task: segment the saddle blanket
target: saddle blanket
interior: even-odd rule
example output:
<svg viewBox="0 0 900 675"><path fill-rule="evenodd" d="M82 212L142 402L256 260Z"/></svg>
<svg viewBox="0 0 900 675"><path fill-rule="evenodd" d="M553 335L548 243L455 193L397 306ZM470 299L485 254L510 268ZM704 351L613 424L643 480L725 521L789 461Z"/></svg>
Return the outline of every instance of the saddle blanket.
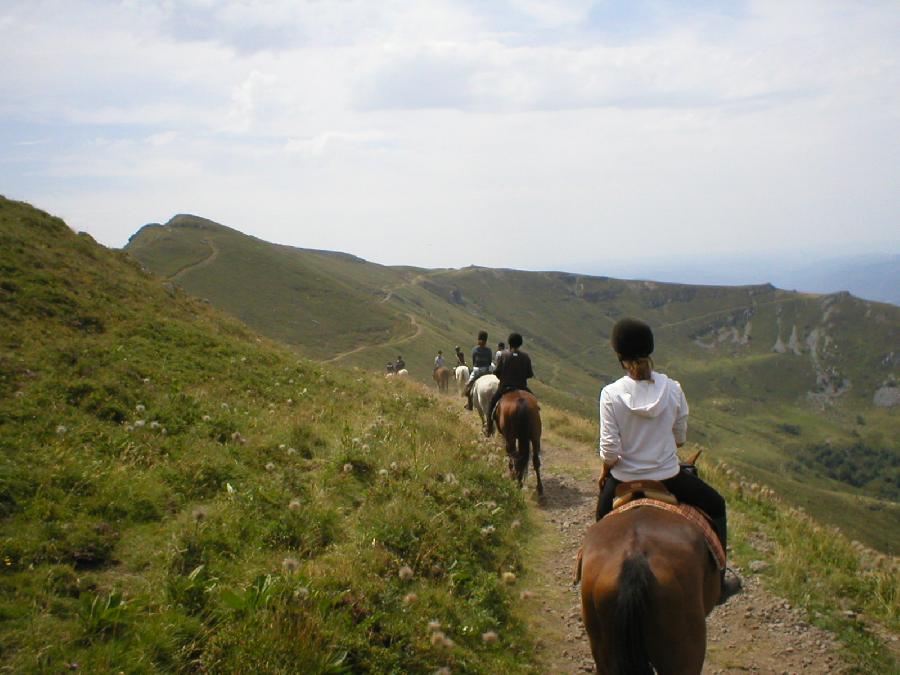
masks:
<svg viewBox="0 0 900 675"><path fill-rule="evenodd" d="M646 506L657 508L677 514L685 518L699 527L703 533L709 550L715 561L720 571L726 568L726 554L719 539L705 514L695 507L685 504L674 505L652 499L642 498L628 502L609 513L608 517L631 509Z"/></svg>

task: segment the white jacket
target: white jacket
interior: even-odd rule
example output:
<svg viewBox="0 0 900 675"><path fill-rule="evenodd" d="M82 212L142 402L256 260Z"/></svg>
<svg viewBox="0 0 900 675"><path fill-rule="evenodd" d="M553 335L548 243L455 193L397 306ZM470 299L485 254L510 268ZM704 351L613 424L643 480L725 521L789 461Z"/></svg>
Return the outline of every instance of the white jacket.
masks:
<svg viewBox="0 0 900 675"><path fill-rule="evenodd" d="M676 452L676 443L680 445L686 441L688 405L680 384L661 373L653 372L650 381L637 381L626 375L601 390L599 401L600 435L598 453L605 462L612 462L617 455L620 459L611 472L616 479L626 481L642 479L663 480L675 476L679 471L679 462Z"/></svg>

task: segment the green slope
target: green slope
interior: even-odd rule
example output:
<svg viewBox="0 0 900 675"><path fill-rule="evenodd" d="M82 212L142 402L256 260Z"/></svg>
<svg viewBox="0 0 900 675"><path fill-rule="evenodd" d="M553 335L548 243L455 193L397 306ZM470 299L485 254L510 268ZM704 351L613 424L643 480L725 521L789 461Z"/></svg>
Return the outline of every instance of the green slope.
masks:
<svg viewBox="0 0 900 675"><path fill-rule="evenodd" d="M0 649L4 670L15 672L431 672L445 666L457 672L529 672L532 651L500 573L519 570L523 553L511 522L521 517L527 531L523 500L454 410L415 385L350 370L326 368L252 332L244 325L148 275L126 253L110 251L32 207L0 198ZM438 620L455 647L431 639L431 620ZM197 246L176 260L175 271L202 259ZM503 635L501 648L483 643L479 635L491 629Z"/></svg>
<svg viewBox="0 0 900 675"><path fill-rule="evenodd" d="M468 353L477 330L488 329L493 344L513 330L523 333L537 373L534 389L542 400L593 418L597 391L622 372L608 346L609 331L619 316L636 315L648 320L657 334L656 366L682 382L692 405L693 433L757 479L765 479L827 519L882 550L897 552L900 538L895 526L900 485L900 437L895 408L875 407L876 394L889 398L900 375L900 308L861 300L846 294L819 296L779 290L767 285L740 287L694 286L582 276L558 272L529 272L471 267L455 271L383 267L342 254L307 251L268 244L204 220L180 215L167 225L143 228L126 247L142 264L238 316L268 336L296 345L303 353L376 371L402 353L413 377L430 383L432 359L438 348L448 354L457 343ZM852 465L852 448L863 446L883 459L884 481L859 486L840 479L842 468L824 466L813 449L829 443ZM197 241L215 241L221 255L210 265L201 265ZM320 288L318 296L290 286L291 278ZM311 330L313 320L320 322L322 330Z"/></svg>

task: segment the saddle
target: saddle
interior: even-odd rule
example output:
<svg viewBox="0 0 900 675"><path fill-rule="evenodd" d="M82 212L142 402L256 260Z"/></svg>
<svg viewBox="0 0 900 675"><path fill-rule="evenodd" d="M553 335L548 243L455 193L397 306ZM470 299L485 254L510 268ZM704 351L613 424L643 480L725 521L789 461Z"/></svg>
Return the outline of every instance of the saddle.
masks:
<svg viewBox="0 0 900 675"><path fill-rule="evenodd" d="M677 498L669 492L669 491L661 481L653 480L636 480L623 482L616 486L613 504L613 510L618 508L635 499L648 498L674 505L678 504Z"/></svg>

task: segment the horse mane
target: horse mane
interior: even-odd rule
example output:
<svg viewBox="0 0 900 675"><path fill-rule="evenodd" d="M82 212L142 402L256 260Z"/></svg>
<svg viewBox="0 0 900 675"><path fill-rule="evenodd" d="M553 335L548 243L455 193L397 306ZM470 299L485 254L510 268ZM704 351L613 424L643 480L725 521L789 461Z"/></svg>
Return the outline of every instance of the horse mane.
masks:
<svg viewBox="0 0 900 675"><path fill-rule="evenodd" d="M646 557L642 552L635 552L624 561L620 571L617 597L614 611L617 630L617 639L620 649L613 650L613 662L611 666L611 672L617 675L652 675L654 671L647 654L645 628L652 599L652 592L657 582Z"/></svg>

